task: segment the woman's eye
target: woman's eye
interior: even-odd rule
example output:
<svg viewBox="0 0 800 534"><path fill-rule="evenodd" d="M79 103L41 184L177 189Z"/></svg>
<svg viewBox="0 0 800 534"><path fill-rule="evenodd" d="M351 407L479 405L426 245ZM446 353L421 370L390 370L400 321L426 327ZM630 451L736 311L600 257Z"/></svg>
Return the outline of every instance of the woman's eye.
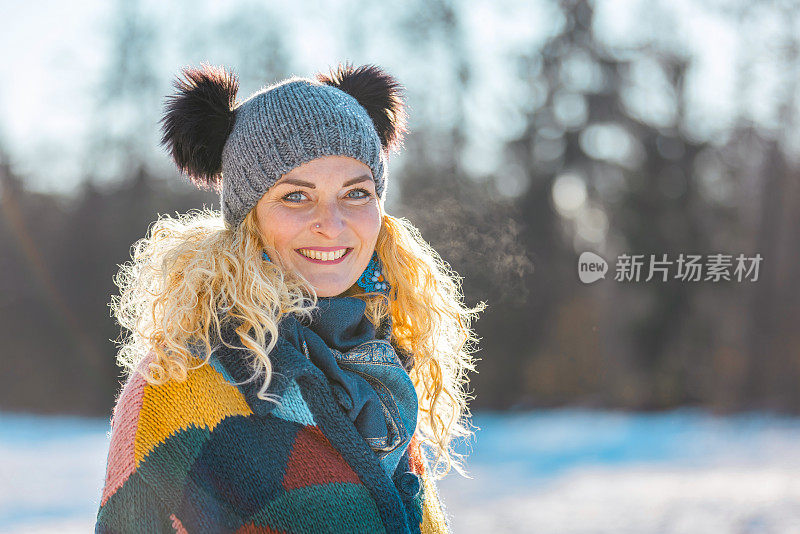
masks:
<svg viewBox="0 0 800 534"><path fill-rule="evenodd" d="M290 202L298 202L302 200L296 197L294 198L290 198L294 195L304 195L304 192L300 191L293 191L283 196L282 198Z"/></svg>
<svg viewBox="0 0 800 534"><path fill-rule="evenodd" d="M369 198L371 197L371 193L367 190L362 188L358 188L349 191L347 195L351 197L349 198L360 199L364 199ZM351 193L355 193L362 193L361 195L353 196L352 197Z"/></svg>

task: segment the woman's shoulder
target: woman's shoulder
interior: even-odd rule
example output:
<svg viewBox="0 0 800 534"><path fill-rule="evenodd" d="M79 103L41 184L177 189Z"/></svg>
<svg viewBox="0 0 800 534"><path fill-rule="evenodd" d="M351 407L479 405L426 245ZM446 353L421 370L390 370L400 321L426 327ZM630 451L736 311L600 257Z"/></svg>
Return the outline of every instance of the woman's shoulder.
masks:
<svg viewBox="0 0 800 534"><path fill-rule="evenodd" d="M116 438L130 441L138 461L169 436L192 428L212 430L225 418L236 415L249 415L253 413L241 393L227 373L212 357L207 362L195 359L184 380L171 379L162 384L149 383L142 372L154 361L154 353L150 352L139 364L135 370L131 372L118 397L112 418L112 443Z"/></svg>
<svg viewBox="0 0 800 534"><path fill-rule="evenodd" d="M154 361L154 355L151 351L138 365L125 382L118 396L112 416L106 482L103 494L103 502L120 487L123 483L153 452L168 442L187 441L198 443L226 418L238 415L246 416L253 414L240 391L232 382L226 372L210 359L207 364L198 359L194 364L199 366L188 370L186 379L181 381L172 379L162 384L149 383L141 371Z"/></svg>

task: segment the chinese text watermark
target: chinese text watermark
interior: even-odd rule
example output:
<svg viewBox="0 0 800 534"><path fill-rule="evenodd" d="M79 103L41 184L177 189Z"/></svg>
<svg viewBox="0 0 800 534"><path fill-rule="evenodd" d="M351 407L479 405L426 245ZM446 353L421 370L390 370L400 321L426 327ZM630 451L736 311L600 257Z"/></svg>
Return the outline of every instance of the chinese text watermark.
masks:
<svg viewBox="0 0 800 534"><path fill-rule="evenodd" d="M758 280L760 262L764 259L758 253L754 256L723 254L722 253L702 255L680 253L677 257L670 259L667 254L632 255L620 254L616 259L614 280L625 282L649 282L653 280L665 282L671 279L685 282L754 281ZM592 252L583 252L578 259L578 274L581 281L588 284L605 277L609 267L607 262L600 256Z"/></svg>

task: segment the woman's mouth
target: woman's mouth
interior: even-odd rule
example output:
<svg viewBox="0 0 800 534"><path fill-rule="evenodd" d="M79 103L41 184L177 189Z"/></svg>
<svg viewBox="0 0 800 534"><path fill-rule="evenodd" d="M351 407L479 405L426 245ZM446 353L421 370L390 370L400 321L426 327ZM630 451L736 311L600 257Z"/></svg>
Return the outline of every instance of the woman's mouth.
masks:
<svg viewBox="0 0 800 534"><path fill-rule="evenodd" d="M296 252L312 263L331 265L341 263L349 254L354 249L345 247L341 247L324 251L312 249L296 249Z"/></svg>

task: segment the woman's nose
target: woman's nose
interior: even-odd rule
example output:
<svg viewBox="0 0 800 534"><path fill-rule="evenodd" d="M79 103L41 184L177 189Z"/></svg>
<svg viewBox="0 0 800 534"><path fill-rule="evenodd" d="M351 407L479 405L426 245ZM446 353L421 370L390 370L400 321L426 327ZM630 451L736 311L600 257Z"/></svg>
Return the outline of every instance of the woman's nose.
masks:
<svg viewBox="0 0 800 534"><path fill-rule="evenodd" d="M336 237L344 229L345 225L344 215L334 201L330 203L320 203L314 213L311 226L312 231L323 234L329 237Z"/></svg>

